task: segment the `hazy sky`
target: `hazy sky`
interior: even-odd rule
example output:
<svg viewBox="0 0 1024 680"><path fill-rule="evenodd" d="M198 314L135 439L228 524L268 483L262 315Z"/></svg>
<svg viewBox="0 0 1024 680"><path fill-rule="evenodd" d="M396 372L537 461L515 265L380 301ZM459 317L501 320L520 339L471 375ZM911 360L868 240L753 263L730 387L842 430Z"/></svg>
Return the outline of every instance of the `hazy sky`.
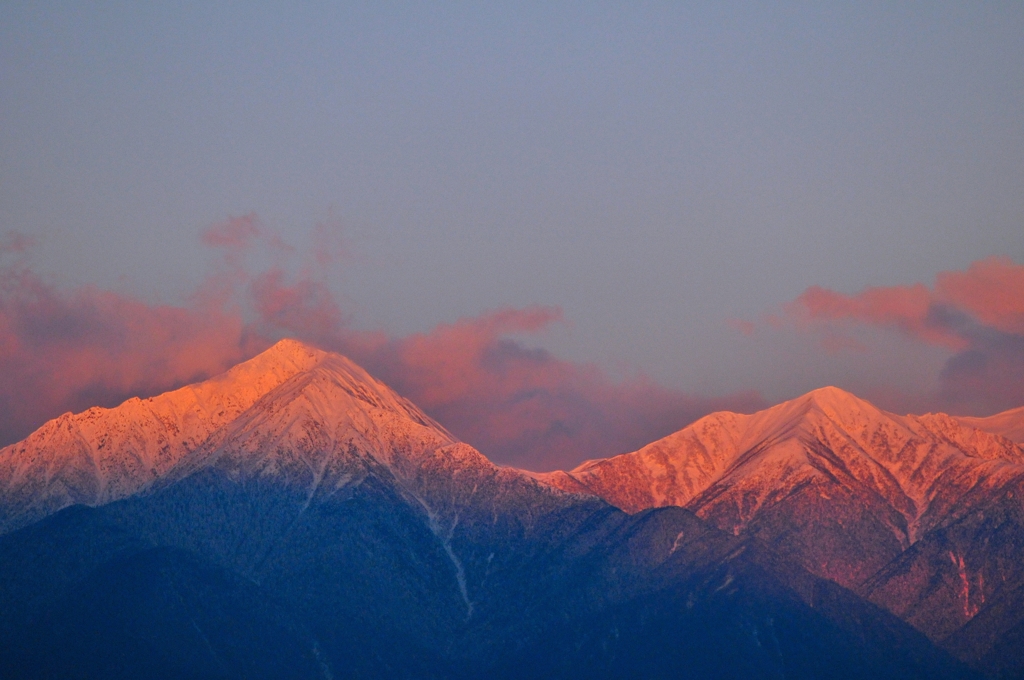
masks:
<svg viewBox="0 0 1024 680"><path fill-rule="evenodd" d="M755 389L772 402L830 382L874 396L932 391L956 346L924 342L883 324L857 329L858 342L824 349L819 334L771 319L812 285L852 295L869 286L933 285L937 275L995 255L1024 264L1024 3L280 3L8 3L0 7L0 231L30 236L30 266L43 280L64 290L109 289L154 303L181 304L217 263L199 233L232 217L255 214L262 228L306 253L318 223L345 252L319 273L355 327L401 337L495 309L560 306L564 320L522 341L573 362L594 362L612 376L647 375L668 388L710 396Z"/></svg>

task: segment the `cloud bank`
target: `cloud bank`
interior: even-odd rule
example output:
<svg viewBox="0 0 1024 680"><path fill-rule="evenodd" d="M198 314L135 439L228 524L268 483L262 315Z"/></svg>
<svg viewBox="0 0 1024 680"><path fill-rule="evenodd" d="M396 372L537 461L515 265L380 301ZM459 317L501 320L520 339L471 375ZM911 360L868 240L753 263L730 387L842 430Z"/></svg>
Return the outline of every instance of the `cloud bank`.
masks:
<svg viewBox="0 0 1024 680"><path fill-rule="evenodd" d="M526 309L502 309L477 317L439 326L428 333L388 341L372 349L349 351L400 392L409 396L459 436L497 460L537 470L570 467L587 458L602 457L634 449L677 430L701 416L716 410L752 411L765 405L758 395L751 393L710 400L667 389L644 377L614 383L596 366L562 360L543 350L525 348L521 343L507 339L507 335L536 332L561 318L559 309L537 307Z"/></svg>
<svg viewBox="0 0 1024 680"><path fill-rule="evenodd" d="M214 268L183 305L156 305L128 294L90 287L66 290L55 287L29 265L33 241L15 233L0 238L0 414L0 444L20 439L51 417L97 405L112 406L129 397L151 395L214 375L260 352L281 337L294 337L351 357L495 461L538 470L570 467L587 458L602 457L638 448L714 410L754 411L766 404L755 391L712 400L669 389L644 376L614 382L596 365L568 361L512 338L539 333L562 320L561 310L552 307L502 308L402 338L354 328L325 276L345 263L346 250L325 226L316 228L310 253L298 253L250 214L215 224L201 234L201 242L218 254ZM986 414L1024 404L1024 267L1006 258L988 258L959 271L941 272L933 284L869 288L852 295L813 286L765 322L813 333L830 352L859 348L858 328L883 329L949 352L936 393L920 400L950 412ZM736 322L736 327L749 335L763 323Z"/></svg>
<svg viewBox="0 0 1024 680"><path fill-rule="evenodd" d="M934 400L943 408L955 412L990 413L1024 404L1024 267L1005 257L992 257L972 263L966 270L939 273L933 286L917 285L868 288L852 296L819 287L811 287L785 308L782 316L769 319L771 323L789 323L820 336L829 349L857 346L850 333L860 325L893 330L921 343L943 347L952 353L940 376L940 389Z"/></svg>
<svg viewBox="0 0 1024 680"><path fill-rule="evenodd" d="M151 304L130 295L88 287L65 291L49 283L28 264L32 242L14 233L0 242L0 363L0 444L17 441L51 417L97 405L112 406L129 397L151 395L211 376L258 353L284 335L347 354L495 461L540 470L572 466L583 460L631 450L676 430L714 409L753 410L765 404L754 392L710 400L667 389L644 377L614 382L596 366L562 360L545 351L530 348L508 336L541 332L562 317L556 308L501 309L403 338L353 329L323 275L345 252L322 226L315 231L313 252L299 256L299 267L288 266L296 251L262 225L253 214L215 224L201 234L201 243L219 253L218 264L183 306ZM250 263L255 252L270 264L253 268Z"/></svg>

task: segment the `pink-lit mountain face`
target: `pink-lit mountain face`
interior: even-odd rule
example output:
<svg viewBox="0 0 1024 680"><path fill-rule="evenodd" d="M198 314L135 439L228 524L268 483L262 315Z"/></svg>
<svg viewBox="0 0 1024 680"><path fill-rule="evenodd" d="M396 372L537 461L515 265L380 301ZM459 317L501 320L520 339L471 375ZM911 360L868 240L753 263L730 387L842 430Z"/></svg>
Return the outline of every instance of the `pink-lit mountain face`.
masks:
<svg viewBox="0 0 1024 680"><path fill-rule="evenodd" d="M457 467L467 476L470 470L540 488L546 486L526 474L493 465L472 448L455 440L442 426L345 357L321 351L291 340L283 340L262 354L213 379L145 400L132 399L113 409L93 408L79 414L66 414L46 424L23 441L0 450L0 534L30 523L71 505L98 506L157 489L204 468L216 468L237 479L267 477L313 497L332 493L348 485L357 485L370 469L381 468L401 479L408 492L416 494L423 469Z"/></svg>
<svg viewBox="0 0 1024 680"><path fill-rule="evenodd" d="M958 417L959 421L969 426L1000 435L1019 443L1024 443L1024 406L985 418L969 417Z"/></svg>
<svg viewBox="0 0 1024 680"><path fill-rule="evenodd" d="M182 459L279 385L316 365L323 354L293 342L282 342L267 352L211 380L143 400L133 398L113 409L93 408L79 414L67 413L49 422L21 442L0 449L0 499L5 511L0 531L6 532L74 504L101 505L145 490L176 467Z"/></svg>
<svg viewBox="0 0 1024 680"><path fill-rule="evenodd" d="M249 618L263 622L247 637L222 639L219 655L242 649L316 669L359 658L354 677L406 677L411 673L446 679L486 672L498 676L619 677L642 661L648 677L673 677L680 663L722 677L822 677L843 657L843 677L972 677L941 653L896 615L981 668L1001 670L1018 662L998 646L1012 640L1024 597L1022 512L1024 450L1013 440L1015 414L973 421L941 415L896 416L830 387L754 415L717 413L634 453L587 463L570 472L537 474L495 465L349 359L286 340L217 378L149 399L62 416L0 454L0 607L13 614L0 624L0 647L30 650L6 660L29 668L52 656L56 676L95 656L50 648L52 635L96 636L100 646L136 645L137 635L116 622L139 619L157 640L193 636L196 621ZM165 645L156 652L144 646L103 662L85 677L105 677L107 662L147 675L169 653L191 671L208 663ZM192 606L184 615L154 584L164 584ZM259 675L248 652L237 658L237 676ZM108 625L95 628L93 610L108 611ZM665 631L677 631L694 644L677 645ZM765 653L765 638L785 653Z"/></svg>
<svg viewBox="0 0 1024 680"><path fill-rule="evenodd" d="M684 507L729 533L757 537L813 572L857 591L894 612L938 640L945 639L1019 583L1024 562L1024 543L1018 541L1024 504L1024 449L1019 442L1024 424L1024 408L987 418L958 418L940 414L897 416L831 386L752 415L716 413L633 453L584 463L570 472L549 473L542 478L565 489L594 493L628 512L673 505Z"/></svg>

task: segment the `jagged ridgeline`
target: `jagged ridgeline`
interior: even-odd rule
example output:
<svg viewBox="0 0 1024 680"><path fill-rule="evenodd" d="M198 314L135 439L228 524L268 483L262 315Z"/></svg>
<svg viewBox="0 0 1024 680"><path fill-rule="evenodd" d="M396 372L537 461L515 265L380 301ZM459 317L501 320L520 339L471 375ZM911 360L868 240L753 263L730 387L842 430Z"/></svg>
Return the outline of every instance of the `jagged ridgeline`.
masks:
<svg viewBox="0 0 1024 680"><path fill-rule="evenodd" d="M899 418L836 390L823 390L756 415L717 414L633 454L587 464L572 472L540 475L495 465L348 359L284 340L261 355L209 381L151 398L60 417L0 454L0 676L15 678L965 678L1018 673L1022 614L1020 481L1024 456L1013 440L1014 415L976 423L939 416Z"/></svg>

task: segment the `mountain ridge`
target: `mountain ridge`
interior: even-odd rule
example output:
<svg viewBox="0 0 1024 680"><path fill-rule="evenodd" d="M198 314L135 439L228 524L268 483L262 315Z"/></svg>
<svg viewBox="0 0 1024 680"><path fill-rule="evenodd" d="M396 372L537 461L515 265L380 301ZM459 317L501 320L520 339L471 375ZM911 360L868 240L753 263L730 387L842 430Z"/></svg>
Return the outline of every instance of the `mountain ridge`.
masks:
<svg viewBox="0 0 1024 680"><path fill-rule="evenodd" d="M301 401L306 410L293 413L291 422L273 424L279 436L291 439L283 449L309 454L324 442L314 441L316 434L327 440L342 431L360 434L362 450L375 450L381 461L393 454L397 439L431 439L434 448L456 445L458 441L434 420L345 357L315 349L293 340L282 340L261 354L209 380L146 399L132 398L113 408L92 408L78 414L65 414L43 425L26 439L0 449L0 533L19 527L73 504L101 505L174 481L204 466L224 463L225 441L232 438L234 459L239 458L238 440L252 421L265 423L274 417L275 400L293 405ZM317 463L304 458L291 461L290 471ZM268 458L262 472L275 472ZM321 423L336 427L334 433L327 433ZM370 446L367 440L385 438Z"/></svg>
<svg viewBox="0 0 1024 680"><path fill-rule="evenodd" d="M868 485L902 516L906 525L901 531L908 544L916 541L919 521L927 520L932 502L949 505L949 499L935 499L936 485L952 483L950 468L959 468L960 473L976 472L975 479L961 481L959 487L965 492L981 478L1001 480L1024 472L1024 449L1012 440L965 423L965 419L939 414L897 416L838 388L826 386L751 415L722 412L711 414L670 435L628 454L584 462L571 471L546 473L539 477L562 488L594 493L628 511L671 505L699 507L721 498L723 487L745 489L749 505L752 486L758 499L754 511L783 483L793 488L813 478L834 477L840 471L854 482ZM814 446L823 442L848 454L839 471L839 461L815 453ZM746 507L729 529L741 529L750 518ZM767 468L769 480L756 484Z"/></svg>
<svg viewBox="0 0 1024 680"><path fill-rule="evenodd" d="M1024 502L1024 447L1002 434L1014 432L1024 417L1022 408L981 420L934 414L898 416L835 388L824 388L751 415L716 413L633 453L583 463L572 471L545 474L544 479L561 488L592 493L629 512L674 505L688 509L722 530L759 539L814 573L851 589L902 618L965 659L993 669L1024 668L1024 656L1013 653L1024 622L1007 603L1024 599Z"/></svg>
<svg viewBox="0 0 1024 680"><path fill-rule="evenodd" d="M842 677L972 677L914 629L871 602L816 574L757 527L766 504L756 505L740 529L679 507L650 508L628 515L564 472L561 478L498 466L344 357L285 340L222 376L154 398L57 418L19 444L0 450L0 604L0 662L13 663L29 678L45 667L56 678L88 665L92 677L154 675L165 657L182 668L208 668L250 646L256 659L276 650L307 677L340 672L357 677L619 677L641 660L647 677L673 677L681 663L692 663L697 674L754 677L822 677L842 658ZM731 445L723 461L703 450L717 479L759 480L749 466L807 474L800 467L825 455L797 448L852 408L875 415L872 406L840 391L824 390L765 414L709 416L706 442ZM206 637L222 651L198 656L188 652L197 629L224 620L235 633ZM107 655L97 662L78 639L132 651L125 659ZM705 487L686 490L704 508L727 507ZM745 448L748 440L787 444L777 461L768 448ZM895 510L880 530L901 550L892 533L903 516ZM128 620L156 635L141 646ZM693 480L711 478L694 458ZM116 583L130 584L132 597L116 593ZM605 470L601 462L582 465L587 470ZM872 467L861 478L884 478ZM672 630L692 641L679 646ZM220 669L210 677L240 675ZM957 422L939 424L955 434Z"/></svg>

